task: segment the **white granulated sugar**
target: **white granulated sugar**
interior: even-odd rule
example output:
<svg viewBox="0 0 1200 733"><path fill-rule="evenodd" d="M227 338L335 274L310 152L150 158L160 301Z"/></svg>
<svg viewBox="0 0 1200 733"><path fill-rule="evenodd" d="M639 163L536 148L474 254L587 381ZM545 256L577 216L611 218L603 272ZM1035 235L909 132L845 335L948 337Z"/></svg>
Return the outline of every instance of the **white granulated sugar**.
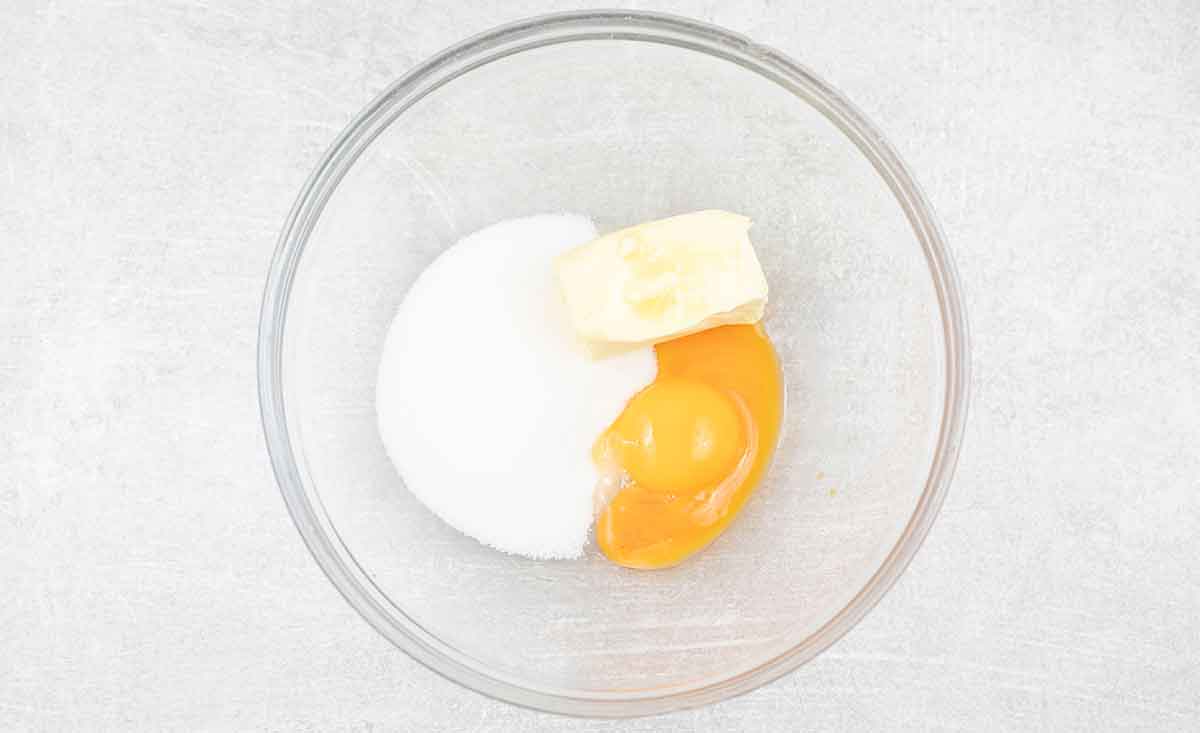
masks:
<svg viewBox="0 0 1200 733"><path fill-rule="evenodd" d="M593 520L593 491L598 478L590 457L593 442L618 415L627 401L655 377L656 360L650 347L594 362L576 341L554 275L555 256L598 235L589 219L573 215L544 215L501 222L465 238L438 257L418 278L403 302L386 338L377 387L378 426L388 453L411 492L441 518L464 533L502 551L538 558L580 557Z"/></svg>

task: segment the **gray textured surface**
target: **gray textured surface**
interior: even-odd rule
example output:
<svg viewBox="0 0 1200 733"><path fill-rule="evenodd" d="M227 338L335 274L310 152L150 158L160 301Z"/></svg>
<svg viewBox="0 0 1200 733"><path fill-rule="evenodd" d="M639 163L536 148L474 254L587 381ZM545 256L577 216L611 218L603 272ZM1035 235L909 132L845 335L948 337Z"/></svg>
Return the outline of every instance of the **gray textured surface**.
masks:
<svg viewBox="0 0 1200 733"><path fill-rule="evenodd" d="M1200 159L1200 7L1194 3L990 4L869 3L677 2L655 6L721 23L785 50L843 89L888 133L928 191L955 248L972 316L976 376L972 419L956 483L924 550L896 588L860 626L820 659L772 686L717 707L623 724L553 718L492 703L440 679L389 647L337 595L302 548L270 476L257 423L252 355L260 287L279 224L321 150L368 98L413 63L463 35L518 17L575 5L516 2L501 10L418 2L325 4L184 2L37 3L19 0L0 8L0 476L0 726L7 729L554 730L1196 729L1200 724L1200 345L1200 228L1196 188Z"/></svg>

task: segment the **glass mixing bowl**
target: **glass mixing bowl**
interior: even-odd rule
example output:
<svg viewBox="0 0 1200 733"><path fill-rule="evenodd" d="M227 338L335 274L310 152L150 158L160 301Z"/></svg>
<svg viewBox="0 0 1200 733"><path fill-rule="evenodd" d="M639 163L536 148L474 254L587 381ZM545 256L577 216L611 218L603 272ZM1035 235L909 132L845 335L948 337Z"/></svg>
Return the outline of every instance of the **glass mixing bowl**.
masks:
<svg viewBox="0 0 1200 733"><path fill-rule="evenodd" d="M928 204L884 137L832 88L780 53L704 23L647 13L589 12L536 18L497 29L454 46L398 80L350 124L311 176L286 222L269 275L262 313L259 353L260 402L270 457L290 513L318 563L349 602L386 638L428 667L469 688L509 702L553 712L604 717L647 714L713 702L757 687L810 660L853 626L892 585L925 537L946 492L962 435L968 375L965 320L954 267ZM743 213L754 219L753 240L772 289L766 322L785 368L787 406L783 436L767 477L732 528L706 550L673 570L642 572L615 567L593 550L580 561L537 561L500 554L458 533L416 502L388 460L377 433L373 400L378 359L389 322L414 277L443 249L465 234L503 219L546 212L580 212L594 217L601 231L708 207ZM479 353L479 379L489 379L487 353Z"/></svg>

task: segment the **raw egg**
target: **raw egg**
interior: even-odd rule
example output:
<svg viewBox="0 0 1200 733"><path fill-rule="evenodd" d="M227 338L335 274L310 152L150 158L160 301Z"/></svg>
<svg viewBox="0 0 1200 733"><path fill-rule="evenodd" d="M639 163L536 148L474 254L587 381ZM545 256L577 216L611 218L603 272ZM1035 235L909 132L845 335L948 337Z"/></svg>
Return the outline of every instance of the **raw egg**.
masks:
<svg viewBox="0 0 1200 733"><path fill-rule="evenodd" d="M630 568L651 569L674 566L707 545L728 526L760 481L776 443L782 415L782 379L777 356L761 324L718 327L655 345L658 373L653 382L630 399L622 412L596 442L592 456L602 471L620 471L621 487L602 511L595 527L599 547L611 561Z"/></svg>

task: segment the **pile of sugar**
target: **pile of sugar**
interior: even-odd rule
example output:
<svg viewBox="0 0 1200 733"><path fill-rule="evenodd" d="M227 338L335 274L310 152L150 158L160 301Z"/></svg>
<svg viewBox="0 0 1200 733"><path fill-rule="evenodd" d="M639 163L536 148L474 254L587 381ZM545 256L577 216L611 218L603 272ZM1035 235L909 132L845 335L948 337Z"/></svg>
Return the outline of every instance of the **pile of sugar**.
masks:
<svg viewBox="0 0 1200 733"><path fill-rule="evenodd" d="M592 444L636 392L653 380L657 368L650 347L593 362L576 341L554 275L554 257L598 235L588 218L564 213L504 221L464 238L437 258L417 279L401 306L387 336L377 384L377 413L384 446L410 491L432 511L460 531L502 551L538 558L569 558L581 555L593 520L593 494L598 478L591 459Z"/></svg>

